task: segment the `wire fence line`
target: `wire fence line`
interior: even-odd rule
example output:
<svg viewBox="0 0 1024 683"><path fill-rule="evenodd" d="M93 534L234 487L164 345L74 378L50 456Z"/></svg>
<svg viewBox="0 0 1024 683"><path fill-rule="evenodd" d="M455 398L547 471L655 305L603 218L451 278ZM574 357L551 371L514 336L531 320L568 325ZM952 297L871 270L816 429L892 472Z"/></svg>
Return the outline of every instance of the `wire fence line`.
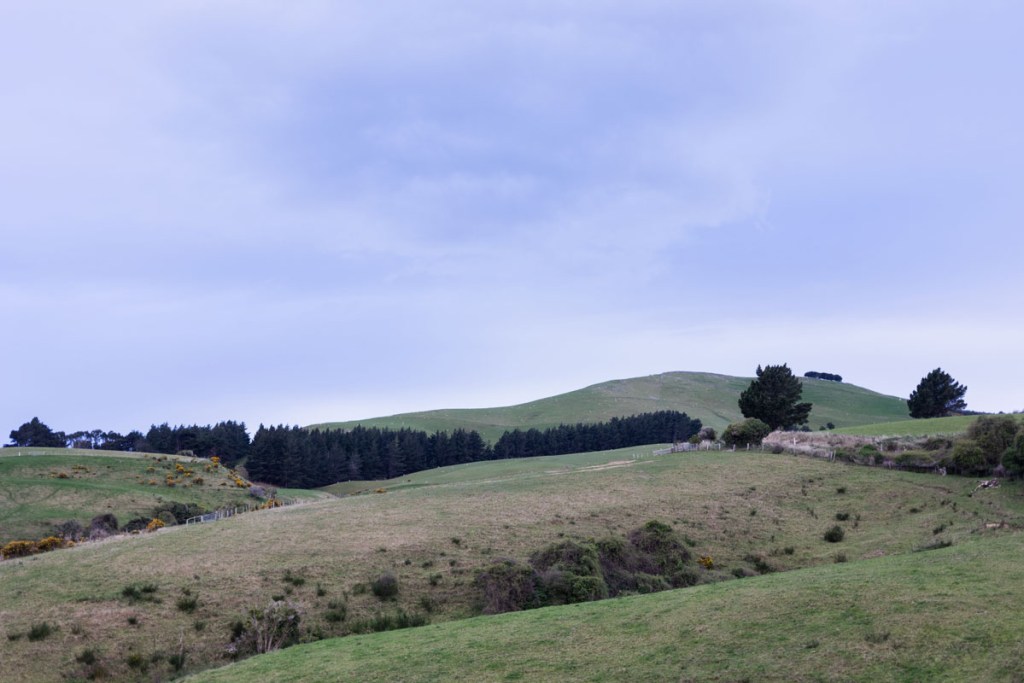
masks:
<svg viewBox="0 0 1024 683"><path fill-rule="evenodd" d="M664 455L672 453L699 451L721 450L722 446L720 442L703 441L697 444L686 442L674 444L668 448L660 449L653 451L653 455Z"/></svg>
<svg viewBox="0 0 1024 683"><path fill-rule="evenodd" d="M272 509L279 507L291 506L301 504L305 501L298 499L277 499L279 504L274 506L268 507L264 504L253 503L231 508L222 508L209 513L189 518L185 521L185 526L218 521L249 512Z"/></svg>

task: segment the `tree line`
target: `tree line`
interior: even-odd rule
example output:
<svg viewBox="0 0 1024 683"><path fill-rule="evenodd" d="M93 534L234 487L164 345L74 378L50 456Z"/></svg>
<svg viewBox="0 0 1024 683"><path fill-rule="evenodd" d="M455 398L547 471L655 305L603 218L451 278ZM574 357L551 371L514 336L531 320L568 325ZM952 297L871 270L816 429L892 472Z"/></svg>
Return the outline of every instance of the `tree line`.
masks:
<svg viewBox="0 0 1024 683"><path fill-rule="evenodd" d="M804 373L804 377L838 382L842 382L843 380L842 376L837 374L824 372L810 371Z"/></svg>
<svg viewBox="0 0 1024 683"><path fill-rule="evenodd" d="M296 426L260 426L250 442L244 422L224 421L211 426L153 424L145 435L135 430L125 436L100 430L69 434L53 431L36 417L11 432L11 446L34 447L77 447L170 454L187 452L199 457L219 456L224 464L231 467L243 460L250 479L284 487L313 488L349 480L375 480L390 479L423 470L478 461L605 450L655 443L683 441L701 430L701 422L676 411L659 411L592 424L561 425L543 430L534 429L506 431L492 447L476 431L460 429L432 433L403 429L356 427L350 430L311 430Z"/></svg>
<svg viewBox="0 0 1024 683"><path fill-rule="evenodd" d="M254 437L246 467L250 479L284 487L313 488L349 480L383 480L438 467L488 460L574 453L684 440L701 430L701 422L676 411L660 411L593 424L561 425L541 431L536 429L507 431L490 447L477 432L458 429L450 433L439 431L431 434L421 431L357 426L350 430L310 430L294 426L260 427Z"/></svg>
<svg viewBox="0 0 1024 683"><path fill-rule="evenodd" d="M225 465L231 466L249 455L250 441L244 422L224 421L211 426L181 425L172 427L165 423L151 426L146 435L136 429L125 435L112 431L96 430L71 432L55 431L35 417L10 433L11 443L6 447L40 447L97 449L130 452L146 452L171 454L188 451L199 457L219 456Z"/></svg>

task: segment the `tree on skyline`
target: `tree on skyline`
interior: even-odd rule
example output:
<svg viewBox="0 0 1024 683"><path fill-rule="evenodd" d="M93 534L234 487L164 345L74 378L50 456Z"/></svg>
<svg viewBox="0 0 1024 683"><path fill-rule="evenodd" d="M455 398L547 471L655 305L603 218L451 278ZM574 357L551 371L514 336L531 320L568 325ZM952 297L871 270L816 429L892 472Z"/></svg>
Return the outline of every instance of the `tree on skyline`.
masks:
<svg viewBox="0 0 1024 683"><path fill-rule="evenodd" d="M909 396L908 407L912 418L927 418L947 416L965 409L966 403L963 398L968 388L960 384L940 368L936 368L923 378L916 388Z"/></svg>
<svg viewBox="0 0 1024 683"><path fill-rule="evenodd" d="M18 429L10 431L11 446L30 447L51 447L62 448L66 446L65 436L63 432L55 432L46 425L40 421L38 417L33 417L31 421L23 424Z"/></svg>

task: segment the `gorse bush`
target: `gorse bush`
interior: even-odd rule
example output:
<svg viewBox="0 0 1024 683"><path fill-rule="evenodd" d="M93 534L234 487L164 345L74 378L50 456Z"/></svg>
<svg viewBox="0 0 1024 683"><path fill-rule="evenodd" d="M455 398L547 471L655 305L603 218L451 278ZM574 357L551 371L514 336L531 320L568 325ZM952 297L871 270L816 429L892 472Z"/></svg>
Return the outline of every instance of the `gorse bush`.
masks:
<svg viewBox="0 0 1024 683"><path fill-rule="evenodd" d="M843 529L839 525L835 525L826 531L824 535L824 540L831 543L837 543L843 540L845 533Z"/></svg>

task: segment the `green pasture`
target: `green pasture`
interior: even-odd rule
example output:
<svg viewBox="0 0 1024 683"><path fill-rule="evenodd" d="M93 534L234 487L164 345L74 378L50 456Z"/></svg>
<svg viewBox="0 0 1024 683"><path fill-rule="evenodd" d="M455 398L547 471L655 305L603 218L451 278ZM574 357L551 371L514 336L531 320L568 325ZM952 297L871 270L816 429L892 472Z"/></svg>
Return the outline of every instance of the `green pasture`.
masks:
<svg viewBox="0 0 1024 683"><path fill-rule="evenodd" d="M562 424L589 423L660 410L679 410L720 431L728 424L742 418L737 403L740 394L753 379L707 373L672 372L652 376L611 381L564 394L518 405L499 408L434 410L361 420L310 425L314 428L348 429L357 425L421 430L429 432L453 430L459 428L477 431L492 444L505 430L552 427ZM908 416L905 400L877 393L854 385L805 378L803 400L814 403L809 423L816 429L830 422L841 427L899 420Z"/></svg>
<svg viewBox="0 0 1024 683"><path fill-rule="evenodd" d="M958 415L948 417L904 420L891 422L884 422L837 429L836 433L863 436L918 436L941 435L946 436L964 433L979 416L975 415ZM1016 416L1020 420L1024 420L1024 416Z"/></svg>
<svg viewBox="0 0 1024 683"><path fill-rule="evenodd" d="M95 515L113 513L122 525L135 517L148 515L158 504L167 501L197 504L208 509L243 503L249 497L236 486L222 466L210 472L202 471L209 461L183 457L74 449L0 448L0 543L15 540L34 540L50 535L55 524L74 519L86 526ZM195 470L195 477L203 477L202 485L189 478L178 477L179 482L173 488L166 485L166 476L180 462Z"/></svg>
<svg viewBox="0 0 1024 683"><path fill-rule="evenodd" d="M940 585L934 605L952 622L968 622L983 599L995 605L1017 590L1018 574L1006 557L1019 557L1019 537L987 525L1024 526L1024 496L1017 482L975 492L975 479L897 472L770 453L714 452L652 456L649 448L472 464L379 483L384 492L349 496L242 515L220 522L114 539L0 563L0 655L6 680L15 683L85 678L88 673L80 659L89 651L115 681L142 675L134 666L144 659L149 678L170 677L169 656L184 652L184 673L222 665L234 622L278 596L300 610L305 640L347 635L355 621L401 612L422 615L434 625L376 639L346 636L334 667L323 669L323 680L346 680L359 661L367 666L365 680L401 680L407 664L409 680L567 679L621 680L622 667L590 672L586 659L601 650L594 667L619 659L638 674L628 680L709 680L700 652L726 672L719 680L762 680L773 677L798 644L819 640L805 660L833 651L839 677L867 677L895 657L924 663L941 644L920 652L933 620L928 599L920 596L923 611L869 619L864 615L891 608L865 587L875 585L900 600L896 574L907 572L917 597L930 588L932 570L912 562L959 557L977 565L959 578L990 574L975 596L969 582L949 594ZM619 537L653 519L664 521L691 540L693 554L714 557L714 567L700 574L706 585L673 593L455 623L476 614L473 581L476 571L503 557L524 560L532 553L561 540ZM364 588L384 571L395 574L401 591L393 601L382 602ZM122 597L125 588L151 583L160 602L133 602ZM811 569L811 573L734 579L733 572L752 573L757 566L780 572ZM1003 644L983 627L970 642L1002 653ZM42 621L56 629L48 640L30 641L25 634ZM450 634L451 651L435 640L412 645L418 634ZM838 523L846 532L841 543L826 543L823 533ZM1007 615L986 617L1008 627L1015 625L1013 601ZM802 602L787 603L803 586L820 586ZM331 603L345 605L345 618L330 620ZM177 607L183 595L197 599L192 612ZM311 669L298 667L293 680L314 680ZM912 552L938 543L952 543L947 551ZM795 680L816 680L819 669L807 668ZM879 644L864 640L874 631L891 633ZM394 648L395 657L380 659L378 647ZM681 615L670 618L659 610L668 605ZM816 605L802 621L791 616ZM283 669L269 680L290 680ZM990 547L974 544L995 534Z"/></svg>

